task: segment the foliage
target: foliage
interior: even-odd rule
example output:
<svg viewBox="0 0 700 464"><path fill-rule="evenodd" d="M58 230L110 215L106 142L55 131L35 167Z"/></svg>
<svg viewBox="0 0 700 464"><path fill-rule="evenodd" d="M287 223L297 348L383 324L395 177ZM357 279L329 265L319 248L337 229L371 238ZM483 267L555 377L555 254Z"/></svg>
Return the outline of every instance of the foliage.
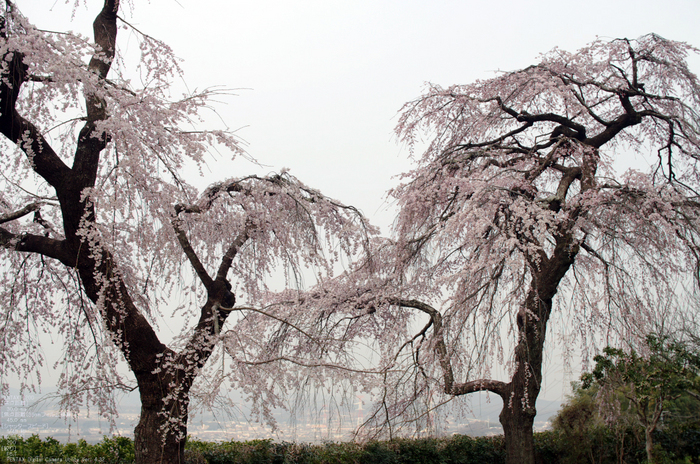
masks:
<svg viewBox="0 0 700 464"><path fill-rule="evenodd" d="M311 444L297 443L276 443L269 440L256 440L244 442L205 442L195 439L188 440L184 464L343 464L376 463L409 464L500 464L506 461L505 446L503 436L477 437L454 435L448 438L406 439L383 441ZM82 463L131 464L134 460L134 445L131 439L124 437L104 438L100 443L90 444L81 439L76 443L62 444L52 438L41 439L33 436L28 438L14 437L0 438L0 463L21 462L23 457L29 462ZM586 457L581 455L577 437L568 436L556 427L552 430L534 434L537 462L543 464L561 464L590 462L599 464L642 463L645 459L643 440L630 441L623 457L617 456L612 432L605 438L595 431L591 438L596 454ZM664 431L657 434L660 455L665 458L662 462L672 464L695 464L700 462L700 428L689 428L679 434L675 431ZM592 433L587 429L581 433Z"/></svg>
<svg viewBox="0 0 700 464"><path fill-rule="evenodd" d="M602 354L594 357L595 365L593 372L582 374L583 388L590 387L594 382L603 387L610 386L614 388L629 386L631 390L628 395L637 405L646 410L654 410L657 403L662 410L663 401L679 398L681 393L694 390L700 373L700 355L688 349L685 343L672 340L668 337L651 334L647 338L641 354L633 350L627 351L609 346L604 349Z"/></svg>
<svg viewBox="0 0 700 464"><path fill-rule="evenodd" d="M195 439L188 440L185 464L347 464L370 463L421 464L428 462L439 464L467 464L500 463L504 461L503 437L472 437L457 435L450 438L409 440L403 439L386 442L373 441L363 444L353 442L345 443L327 443L318 445L287 443L275 443L270 440L257 440L242 442L235 441L215 443L203 442ZM91 446L83 440L63 445L51 438L42 440L34 436L26 440L18 437L0 438L0 464L5 464L5 457L59 459L51 462L67 463L72 462L127 464L133 462L133 441L123 437L106 438L100 443ZM118 458L102 445L106 443L118 444L122 454ZM12 444L12 454L2 454L8 443Z"/></svg>
<svg viewBox="0 0 700 464"><path fill-rule="evenodd" d="M610 439L611 435L610 430L598 415L598 407L594 394L588 390L576 388L572 397L562 407L552 422L553 430L557 432L570 447L563 461L572 463L583 462L597 462L601 460L610 459L610 455L601 457L600 453L611 453L614 449L613 444ZM608 446L600 446L605 442Z"/></svg>
<svg viewBox="0 0 700 464"><path fill-rule="evenodd" d="M129 438L120 436L104 437L101 442L94 444L88 444L85 440L81 439L76 443L63 444L51 437L40 439L36 434L26 438L15 436L0 439L0 463L13 462L23 462L23 458L30 462L83 463L132 464L135 458L133 441Z"/></svg>
<svg viewBox="0 0 700 464"><path fill-rule="evenodd" d="M645 434L648 461L653 462L653 433L658 426L669 401L674 400L695 389L700 375L700 354L689 350L685 343L671 340L667 337L652 334L647 337L643 355L633 350L626 351L618 348L606 347L601 355L597 355L594 359L596 364L592 372L582 375L583 387L590 387L594 382L600 386L601 404L605 409L606 420L610 422L618 422L621 415L620 401L610 394L622 394L629 401L624 410L629 414L636 417Z"/></svg>
<svg viewBox="0 0 700 464"><path fill-rule="evenodd" d="M553 436L559 442L558 446L562 463L596 462L623 462L630 460L637 462L634 458L643 447L643 440L635 426L637 422L627 414L621 415L614 421L606 422L600 415L600 401L597 388L582 388L580 384L575 384L573 394L561 408L552 422Z"/></svg>
<svg viewBox="0 0 700 464"><path fill-rule="evenodd" d="M444 456L444 463L465 464L477 463L481 462L498 463L505 462L505 448L502 436L486 437L472 437L464 435L455 435L444 442L441 454Z"/></svg>
<svg viewBox="0 0 700 464"><path fill-rule="evenodd" d="M648 462L645 435L633 403L628 400L625 395L629 390L619 389L612 395L601 395L596 384L584 388L580 383L574 385L574 391L552 421L552 432L547 434L557 459L550 462L573 463L583 462L600 463L615 463L622 462L637 463ZM684 393L679 398L666 401L668 414L663 414L663 420L653 433L654 453L657 462L671 463L700 462L700 425L697 414L698 402L690 395ZM614 400L618 406L615 420L605 420L609 406L604 402ZM543 446L537 447L542 452Z"/></svg>

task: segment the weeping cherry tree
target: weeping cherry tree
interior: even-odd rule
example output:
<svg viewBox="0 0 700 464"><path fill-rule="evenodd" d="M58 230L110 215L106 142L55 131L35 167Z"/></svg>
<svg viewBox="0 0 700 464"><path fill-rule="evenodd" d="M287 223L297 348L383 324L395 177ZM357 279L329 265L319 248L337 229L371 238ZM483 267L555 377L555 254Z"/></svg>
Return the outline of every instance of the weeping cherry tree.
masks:
<svg viewBox="0 0 700 464"><path fill-rule="evenodd" d="M533 426L542 379L547 334L563 339L565 353L578 340L586 358L594 352L595 340L642 340L655 324L662 308L688 307L695 293L699 278L700 189L700 85L685 60L696 49L652 34L636 39L599 40L573 54L556 49L543 56L538 64L467 85L429 86L424 96L404 105L396 131L400 139L412 146L428 135L431 141L401 184L390 192L399 208L392 239L375 240L372 258L357 262L354 270L322 285L295 301L298 307L317 308L316 319L303 315L309 328L320 326L340 338L366 344L364 363L347 368L373 378L374 411L365 425L370 433L419 433L433 420L440 407L468 393L488 391L503 399L501 419L510 464L534 463Z"/></svg>
<svg viewBox="0 0 700 464"><path fill-rule="evenodd" d="M183 459L191 387L226 332L261 341L265 326L249 326L246 311L235 308L237 296L254 303L267 290L265 277L277 271L291 284L309 267L321 275L331 271L338 256L356 254L369 229L357 211L327 198L285 172L267 177L251 176L223 180L198 193L184 175L202 168L206 157L216 150L242 155L237 138L229 131L201 130L203 112L217 92L210 90L175 97L170 82L181 75L177 59L167 45L134 29L120 15L120 0L105 0L94 22L94 41L72 33L36 29L13 2L5 0L0 28L0 131L3 136L1 155L5 167L0 177L0 243L3 263L0 269L0 384L6 394L10 379L19 379L23 388L34 388L46 360L41 344L59 339L65 348L54 367L60 374L61 410L70 416L91 403L99 415L112 421L117 412L113 393L138 388L142 406L135 432L136 463L180 463ZM139 40L140 62L136 71L127 69L117 40L120 28L130 30ZM246 364L244 359L232 361L235 381L252 391L263 390L267 380L235 366ZM164 343L158 333L159 324L170 325L172 315L184 325L173 339ZM127 76L140 75L141 88ZM131 373L125 374L118 367L125 361Z"/></svg>

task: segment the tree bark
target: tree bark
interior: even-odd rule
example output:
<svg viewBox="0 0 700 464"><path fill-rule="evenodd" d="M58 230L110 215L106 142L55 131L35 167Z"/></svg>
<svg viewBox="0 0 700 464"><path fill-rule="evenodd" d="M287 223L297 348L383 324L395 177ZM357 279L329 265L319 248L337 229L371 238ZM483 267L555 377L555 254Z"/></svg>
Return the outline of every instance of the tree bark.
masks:
<svg viewBox="0 0 700 464"><path fill-rule="evenodd" d="M504 401L504 406L499 416L500 421L503 429L507 455L506 459L506 463L511 464L535 464L535 455L533 433L534 420L536 413L534 404L530 407L523 408L514 397L513 404L509 405Z"/></svg>
<svg viewBox="0 0 700 464"><path fill-rule="evenodd" d="M139 421L134 431L135 459L135 464L180 464L184 462L184 452L187 434L188 405L189 401L188 392L183 391L175 392L161 384L152 382L139 382L139 390L142 407ZM171 393L178 399L169 404L165 403L165 398ZM177 418L177 422L173 422L171 418Z"/></svg>
<svg viewBox="0 0 700 464"><path fill-rule="evenodd" d="M504 405L499 417L504 433L504 437L507 455L506 464L535 464L535 457L533 431L534 421L536 414L536 401L539 394L542 379L541 368L546 326L551 306L551 299L545 302L539 301L536 306L544 307L537 316L522 310L518 317L521 340L516 347L515 354L516 369L509 384L501 394ZM535 301L534 297L528 298L528 302Z"/></svg>
<svg viewBox="0 0 700 464"><path fill-rule="evenodd" d="M156 431L164 426L166 421L158 407L148 408L144 405L142 405L139 422L134 432L135 459L134 464L180 464L184 462L184 453L186 438L179 439L175 436L170 434L164 436ZM142 402L146 400L143 393L141 393ZM186 435L186 426L184 426L182 432ZM154 400L157 395L152 395Z"/></svg>
<svg viewBox="0 0 700 464"><path fill-rule="evenodd" d="M443 323L441 313L429 305L419 301L397 298L389 299L392 304L417 309L430 316L436 342L434 347L442 369L445 393L456 396L487 390L499 395L504 403L499 419L503 428L507 455L507 464L535 464L533 428L536 411L535 404L540 391L542 379L542 365L545 337L553 299L560 283L572 265L579 250L578 244L564 226L562 231L554 236L555 246L550 257L542 251L535 257L529 256L532 279L527 296L516 318L518 339L514 352L515 370L509 383L485 379L474 380L463 383L456 383L443 332Z"/></svg>
<svg viewBox="0 0 700 464"><path fill-rule="evenodd" d="M648 464L654 464L655 462L653 454L653 441L652 434L653 430L647 427L645 430L645 449L647 457Z"/></svg>

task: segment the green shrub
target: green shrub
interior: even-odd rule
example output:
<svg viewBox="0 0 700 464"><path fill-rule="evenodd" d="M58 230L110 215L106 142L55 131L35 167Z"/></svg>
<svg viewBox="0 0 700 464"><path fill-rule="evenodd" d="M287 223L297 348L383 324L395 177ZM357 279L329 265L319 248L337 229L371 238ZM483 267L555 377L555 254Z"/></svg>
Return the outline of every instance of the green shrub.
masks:
<svg viewBox="0 0 700 464"><path fill-rule="evenodd" d="M62 444L57 440L51 437L42 439L35 435L25 438L14 436L0 439L0 464L20 462L71 464L77 463L126 464L134 463L134 449L132 440L126 437L104 437L100 443L91 445L82 439L75 443Z"/></svg>
<svg viewBox="0 0 700 464"><path fill-rule="evenodd" d="M423 439L399 439L394 442L394 448L396 451L398 462L405 464L422 464L427 463L444 464L445 461L441 455L441 446L442 441L434 438L425 438Z"/></svg>
<svg viewBox="0 0 700 464"><path fill-rule="evenodd" d="M505 443L502 436L484 437L472 437L464 435L455 435L445 440L442 453L445 464L465 464L492 463L497 464L505 462Z"/></svg>
<svg viewBox="0 0 700 464"><path fill-rule="evenodd" d="M363 448L362 458L361 462L369 464L397 464L398 462L395 452L387 445L388 442L371 441L367 443Z"/></svg>
<svg viewBox="0 0 700 464"><path fill-rule="evenodd" d="M186 445L185 464L447 464L500 464L505 462L506 454L503 436L477 437L455 435L449 438L401 439L383 441L312 444L296 443L274 443L271 439L240 442L206 442L190 438ZM539 464L562 464L580 462L641 464L645 461L644 440L627 431L625 437L602 434L595 426L575 433L561 428L534 434L534 441L537 460ZM40 439L37 435L28 438L14 437L0 438L0 464L23 462L23 459L31 459L32 463L48 462L62 464L90 463L131 464L134 459L134 442L126 437L105 437L100 443L90 444L81 439L76 443L63 444L52 438ZM673 426L657 432L654 439L658 447L657 455L661 464L700 464L700 428L686 426L682 428ZM620 450L616 448L621 440L625 443L623 459L619 460ZM581 454L583 444L586 452Z"/></svg>

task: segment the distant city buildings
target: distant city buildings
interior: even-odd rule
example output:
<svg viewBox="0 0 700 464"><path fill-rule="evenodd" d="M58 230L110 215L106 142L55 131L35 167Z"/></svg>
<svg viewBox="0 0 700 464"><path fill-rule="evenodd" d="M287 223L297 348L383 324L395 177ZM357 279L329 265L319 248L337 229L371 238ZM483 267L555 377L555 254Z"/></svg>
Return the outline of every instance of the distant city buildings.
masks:
<svg viewBox="0 0 700 464"><path fill-rule="evenodd" d="M306 417L293 418L288 414L278 414L279 431L272 432L269 427L237 417L223 418L208 412L196 412L191 414L187 432L191 437L204 441L242 441L269 438L279 441L302 442L313 443L327 441L341 442L351 440L353 432L366 418L362 400L353 404L353 411L346 411L342 418L331 414L323 408ZM0 436L18 435L27 437L36 434L42 437L52 437L62 442L74 442L81 439L91 442L98 442L106 435L115 435L131 436L139 418L140 407L138 397L125 399L119 406L120 412L111 431L109 421L99 417L94 409L89 415L84 411L74 420L67 421L60 415L58 409L42 403L39 395L7 395L0 403ZM480 405L478 412L481 417L466 417L441 423L439 427L440 435L447 436L458 434L477 436L497 435L503 433L498 418L501 407L500 400ZM538 417L535 424L536 430L543 430L549 426L549 417L558 411L560 401L544 401L537 406L540 411L550 411L546 417ZM432 434L425 430L426 435Z"/></svg>

